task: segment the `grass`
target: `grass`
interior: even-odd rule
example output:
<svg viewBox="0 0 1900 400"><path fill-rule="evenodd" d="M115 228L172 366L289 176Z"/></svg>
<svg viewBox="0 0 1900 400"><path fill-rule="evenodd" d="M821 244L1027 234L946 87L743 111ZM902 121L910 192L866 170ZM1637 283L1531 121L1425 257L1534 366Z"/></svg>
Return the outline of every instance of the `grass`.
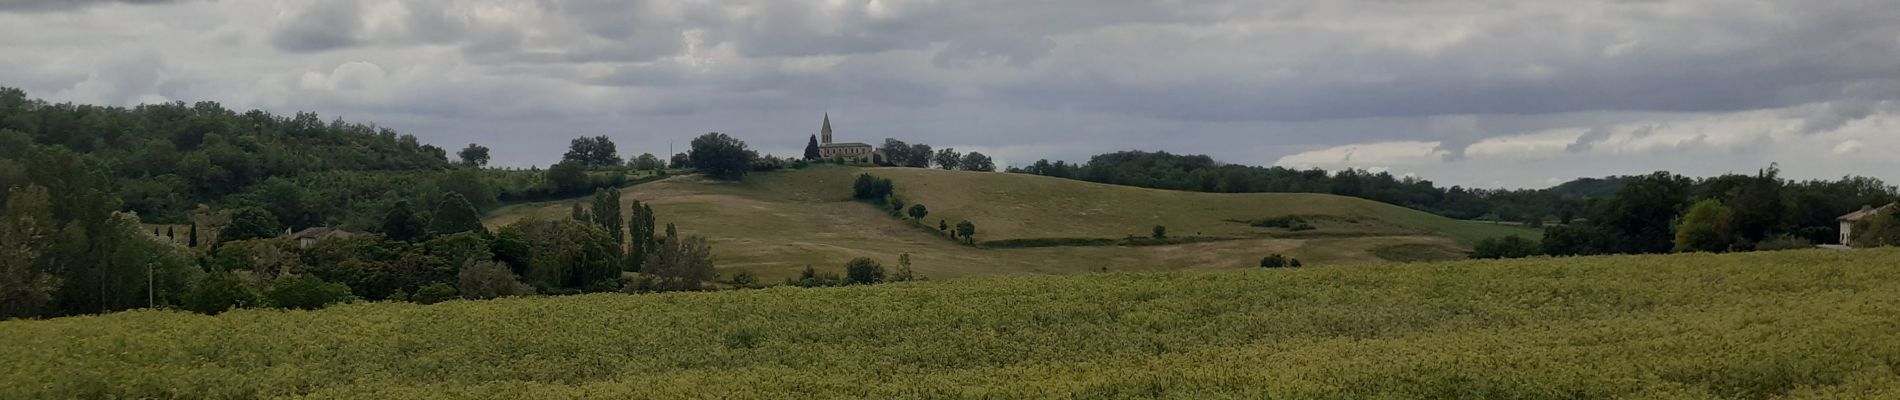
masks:
<svg viewBox="0 0 1900 400"><path fill-rule="evenodd" d="M821 165L802 170L752 175L742 182L718 182L686 175L623 189L623 201L643 200L654 207L662 223L677 223L683 233L709 237L718 266L726 277L743 269L771 282L793 276L808 266L833 270L854 257L870 257L888 265L909 252L919 273L932 278L1009 274L1053 274L1108 271L1127 272L1251 267L1268 253L1283 253L1309 264L1365 263L1383 260L1369 251L1384 244L1411 244L1463 251L1465 239L1513 233L1536 233L1529 229L1452 220L1381 203L1328 195L1283 194L1267 195L1172 192L1025 175L894 168L864 168ZM871 205L850 201L851 182L862 172L892 177L901 195L932 210L922 224L891 218ZM1170 238L1184 242L1166 245L1008 248L1017 244L1100 243L1098 239L1123 240L1128 236L1147 237L1154 224L1167 224ZM497 226L526 218L567 218L571 202L552 202L512 207L491 215L487 223ZM1249 220L1287 214L1342 216L1313 220L1319 229L1297 233L1278 228L1258 228L1226 220ZM953 243L936 230L938 220L954 223L967 217L978 226L977 240L999 245L983 249ZM1207 238L1239 239L1205 242Z"/></svg>
<svg viewBox="0 0 1900 400"><path fill-rule="evenodd" d="M0 398L1120 398L1667 398L1895 398L1900 392L1900 273L1900 250L1844 251L1811 250L1723 255L1621 256L1185 273L1105 274L1059 277L997 277L831 289L777 289L653 295L604 294L419 305L392 303L346 305L319 311L240 310L213 317L155 310L0 324Z"/></svg>

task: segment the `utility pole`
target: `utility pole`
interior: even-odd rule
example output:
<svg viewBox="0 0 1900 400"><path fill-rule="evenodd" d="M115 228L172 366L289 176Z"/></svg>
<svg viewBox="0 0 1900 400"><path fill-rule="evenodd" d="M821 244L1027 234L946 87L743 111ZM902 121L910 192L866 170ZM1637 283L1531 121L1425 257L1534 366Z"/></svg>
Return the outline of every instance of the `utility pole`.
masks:
<svg viewBox="0 0 1900 400"><path fill-rule="evenodd" d="M148 308L155 308L155 295L153 279L154 275L152 263L148 263L148 281L147 279L148 287Z"/></svg>

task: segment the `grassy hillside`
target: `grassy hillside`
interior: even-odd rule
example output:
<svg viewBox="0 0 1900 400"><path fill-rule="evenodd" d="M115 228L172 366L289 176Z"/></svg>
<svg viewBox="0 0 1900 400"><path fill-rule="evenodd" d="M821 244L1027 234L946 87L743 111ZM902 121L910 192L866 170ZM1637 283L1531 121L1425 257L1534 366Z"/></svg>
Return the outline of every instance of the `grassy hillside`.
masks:
<svg viewBox="0 0 1900 400"><path fill-rule="evenodd" d="M0 324L0 398L843 398L1680 398L1895 398L1900 390L1900 251L1810 251L1723 255L1629 256L1213 272L988 278L831 289L795 289L458 301L428 306L392 303L348 305L320 311L241 310L213 317L156 310Z"/></svg>
<svg viewBox="0 0 1900 400"><path fill-rule="evenodd" d="M684 233L708 236L723 274L745 269L771 280L795 275L806 266L835 269L853 257L870 257L894 265L900 254L911 253L916 270L931 278L1005 274L1148 271L1253 267L1266 254L1278 252L1319 264L1380 262L1374 250L1392 246L1437 248L1436 258L1459 254L1465 241L1505 234L1539 235L1532 229L1447 219L1400 207L1340 196L1295 194L1214 194L1153 190L1026 175L895 168L862 168L822 165L802 170L752 175L742 182L715 182L690 175L626 188L622 200L650 202L663 223L677 222ZM1130 235L1146 236L1154 224L1166 224L1174 236L1216 236L1235 240L1161 246L1056 247L1017 249L977 249L953 243L936 231L939 218L953 223L966 218L979 226L979 240L1022 238L1120 238ZM876 208L849 200L852 180L863 171L895 179L900 194L933 210L926 226L893 219ZM526 218L567 218L570 202L552 202L513 207L493 214L487 222L495 227ZM1246 220L1292 214L1338 216L1335 220L1314 220L1319 229L1303 232L1253 227L1226 219Z"/></svg>

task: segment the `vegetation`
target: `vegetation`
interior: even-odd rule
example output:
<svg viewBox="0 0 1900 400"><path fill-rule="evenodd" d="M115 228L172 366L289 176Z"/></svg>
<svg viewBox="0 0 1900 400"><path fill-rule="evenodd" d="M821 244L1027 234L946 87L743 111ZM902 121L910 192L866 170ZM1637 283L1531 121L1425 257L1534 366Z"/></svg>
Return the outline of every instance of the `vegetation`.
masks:
<svg viewBox="0 0 1900 400"><path fill-rule="evenodd" d="M738 180L743 178L750 169L753 159L758 157L756 153L748 149L745 143L722 133L713 132L702 135L692 140L688 157L694 169L716 179L727 180Z"/></svg>
<svg viewBox="0 0 1900 400"><path fill-rule="evenodd" d="M629 296L613 294L418 305L394 303L354 304L313 312L243 310L207 317L164 311L140 311L82 318L0 323L0 398L194 398L699 397L1072 397L1250 398L1265 393L1292 398L1877 398L1900 393L1900 382L1886 360L1900 359L1886 306L1900 300L1900 251L1808 252L1627 256L1189 273L984 278L899 286L865 286L819 290L781 289ZM765 379L799 384L759 385Z"/></svg>
<svg viewBox="0 0 1900 400"><path fill-rule="evenodd" d="M1470 254L1470 258L1482 259L1524 258L1540 253L1539 244L1519 236L1512 235L1500 238L1485 239L1475 246Z"/></svg>
<svg viewBox="0 0 1900 400"><path fill-rule="evenodd" d="M1736 217L1732 210L1717 200L1707 199L1696 203L1682 218L1675 231L1674 252L1692 252L1696 251L1719 252L1729 250L1734 240L1734 230L1730 224Z"/></svg>

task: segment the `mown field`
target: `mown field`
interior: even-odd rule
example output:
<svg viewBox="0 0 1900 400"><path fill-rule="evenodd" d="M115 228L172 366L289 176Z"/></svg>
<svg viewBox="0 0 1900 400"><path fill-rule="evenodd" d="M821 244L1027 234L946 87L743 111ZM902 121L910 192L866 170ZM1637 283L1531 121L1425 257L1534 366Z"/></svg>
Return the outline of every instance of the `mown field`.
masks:
<svg viewBox="0 0 1900 400"><path fill-rule="evenodd" d="M691 175L626 188L622 200L650 202L662 223L677 222L683 233L706 236L712 243L717 264L724 275L746 270L770 280L793 276L807 266L835 269L854 257L870 257L890 266L904 253L910 253L918 273L934 278L1006 274L1050 274L1109 271L1118 272L1245 268L1269 253L1283 253L1309 263L1340 264L1388 261L1374 250L1394 246L1431 251L1410 251L1406 261L1458 258L1477 239L1513 234L1534 238L1542 235L1534 229L1457 220L1361 199L1316 194L1214 194L1156 190L1026 175L897 168L862 168L822 165L802 170L751 175L743 182L713 182ZM1167 225L1171 236L1231 239L1210 242L1140 247L1117 246L978 249L953 243L936 230L939 219L953 224L966 219L976 223L981 241L1032 238L1124 238L1130 235L1146 237L1154 225ZM852 180L863 171L895 180L899 195L933 210L923 224L894 219L872 206L850 201ZM566 218L571 202L549 202L509 208L491 215L487 223L497 226L527 218ZM1302 232L1254 227L1238 222L1284 215L1310 215L1336 218L1314 219L1319 229Z"/></svg>
<svg viewBox="0 0 1900 400"><path fill-rule="evenodd" d="M1896 398L1900 392L1900 251L1806 251L1724 255L1622 256L1186 273L1124 273L1055 277L999 277L827 289L777 289L647 295L603 294L417 305L401 303L355 304L318 311L241 310L215 316L153 310L0 324L0 398L1104 398L1675 398Z"/></svg>

